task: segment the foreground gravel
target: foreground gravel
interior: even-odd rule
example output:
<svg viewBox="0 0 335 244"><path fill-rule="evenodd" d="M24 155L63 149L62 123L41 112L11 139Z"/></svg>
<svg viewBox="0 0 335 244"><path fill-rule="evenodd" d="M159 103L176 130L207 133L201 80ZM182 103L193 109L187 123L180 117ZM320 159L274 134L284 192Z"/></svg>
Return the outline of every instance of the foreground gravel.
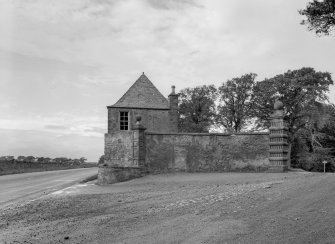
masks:
<svg viewBox="0 0 335 244"><path fill-rule="evenodd" d="M335 243L335 233L333 229L335 222L335 211L333 207L335 200L335 178L333 174L325 174L297 172L285 174L229 173L172 174L148 176L130 181L107 186L96 186L94 182L76 185L20 205L12 205L2 209L0 213L0 243Z"/></svg>

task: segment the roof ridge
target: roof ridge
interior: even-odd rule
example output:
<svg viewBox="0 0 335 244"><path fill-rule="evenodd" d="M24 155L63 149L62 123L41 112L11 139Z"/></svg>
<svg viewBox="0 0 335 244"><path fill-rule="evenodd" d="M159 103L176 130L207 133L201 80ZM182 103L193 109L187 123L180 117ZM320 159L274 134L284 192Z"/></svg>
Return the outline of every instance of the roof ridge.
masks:
<svg viewBox="0 0 335 244"><path fill-rule="evenodd" d="M123 107L136 108L134 107L152 108L169 109L168 101L143 72L142 74L132 85L117 102L113 105L108 107Z"/></svg>

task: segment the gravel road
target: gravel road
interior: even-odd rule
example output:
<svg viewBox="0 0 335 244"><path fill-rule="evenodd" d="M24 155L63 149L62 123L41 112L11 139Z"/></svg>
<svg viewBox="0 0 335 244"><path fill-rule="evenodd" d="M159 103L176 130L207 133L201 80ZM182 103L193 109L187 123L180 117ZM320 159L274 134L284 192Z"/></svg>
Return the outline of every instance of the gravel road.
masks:
<svg viewBox="0 0 335 244"><path fill-rule="evenodd" d="M93 167L91 168L84 168L63 170L51 171L37 172L17 174L7 175L0 176L0 208L11 204L15 202L25 202L32 199L37 198L41 196L73 184L94 175L98 172L98 167Z"/></svg>
<svg viewBox="0 0 335 244"><path fill-rule="evenodd" d="M149 243L335 243L334 225L335 221L335 210L333 206L335 199L335 178L333 174L308 173L304 172L291 172L286 174L246 173L206 173L153 175L129 181L102 187L91 182L84 184L78 184L20 205L13 205L0 209L0 243Z"/></svg>

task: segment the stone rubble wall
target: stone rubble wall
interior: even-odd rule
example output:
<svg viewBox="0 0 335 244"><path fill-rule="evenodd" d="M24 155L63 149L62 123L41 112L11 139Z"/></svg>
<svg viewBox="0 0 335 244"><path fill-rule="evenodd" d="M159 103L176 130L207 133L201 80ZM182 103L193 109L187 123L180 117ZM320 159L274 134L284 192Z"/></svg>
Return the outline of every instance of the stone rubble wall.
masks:
<svg viewBox="0 0 335 244"><path fill-rule="evenodd" d="M121 131L123 132L118 132L107 134L105 134L105 160L104 162L105 166L126 167L131 167L133 166L132 153L132 132L130 131Z"/></svg>
<svg viewBox="0 0 335 244"><path fill-rule="evenodd" d="M153 173L172 172L176 171L195 172L239 172L243 171L250 172L259 172L266 171L269 167L269 133L247 133L233 134L173 133L154 133L146 132L146 165L148 172Z"/></svg>
<svg viewBox="0 0 335 244"><path fill-rule="evenodd" d="M144 141L139 140L138 135L135 131L124 131L105 134L105 159L104 164L99 165L98 178L98 184L110 184L135 178L140 177L146 174L150 174L182 171L185 172L265 172L270 168L269 153L269 133L250 133L228 134L196 133L176 133L142 132L144 137ZM141 163L140 161L140 155L144 155Z"/></svg>

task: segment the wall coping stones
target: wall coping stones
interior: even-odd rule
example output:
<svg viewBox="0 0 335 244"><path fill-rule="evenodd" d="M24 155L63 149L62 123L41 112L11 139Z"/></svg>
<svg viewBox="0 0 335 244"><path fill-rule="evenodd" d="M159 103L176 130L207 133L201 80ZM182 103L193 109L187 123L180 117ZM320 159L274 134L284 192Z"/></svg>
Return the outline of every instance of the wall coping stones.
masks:
<svg viewBox="0 0 335 244"><path fill-rule="evenodd" d="M146 135L182 135L199 136L231 136L248 135L269 135L269 132L249 132L231 133L180 133L162 132L145 132Z"/></svg>
<svg viewBox="0 0 335 244"><path fill-rule="evenodd" d="M109 165L102 164L102 165L97 166L101 168L106 168L121 169L125 169L123 168L132 169L137 169L141 168L137 166L138 167L134 166L127 166L127 167L115 165Z"/></svg>

